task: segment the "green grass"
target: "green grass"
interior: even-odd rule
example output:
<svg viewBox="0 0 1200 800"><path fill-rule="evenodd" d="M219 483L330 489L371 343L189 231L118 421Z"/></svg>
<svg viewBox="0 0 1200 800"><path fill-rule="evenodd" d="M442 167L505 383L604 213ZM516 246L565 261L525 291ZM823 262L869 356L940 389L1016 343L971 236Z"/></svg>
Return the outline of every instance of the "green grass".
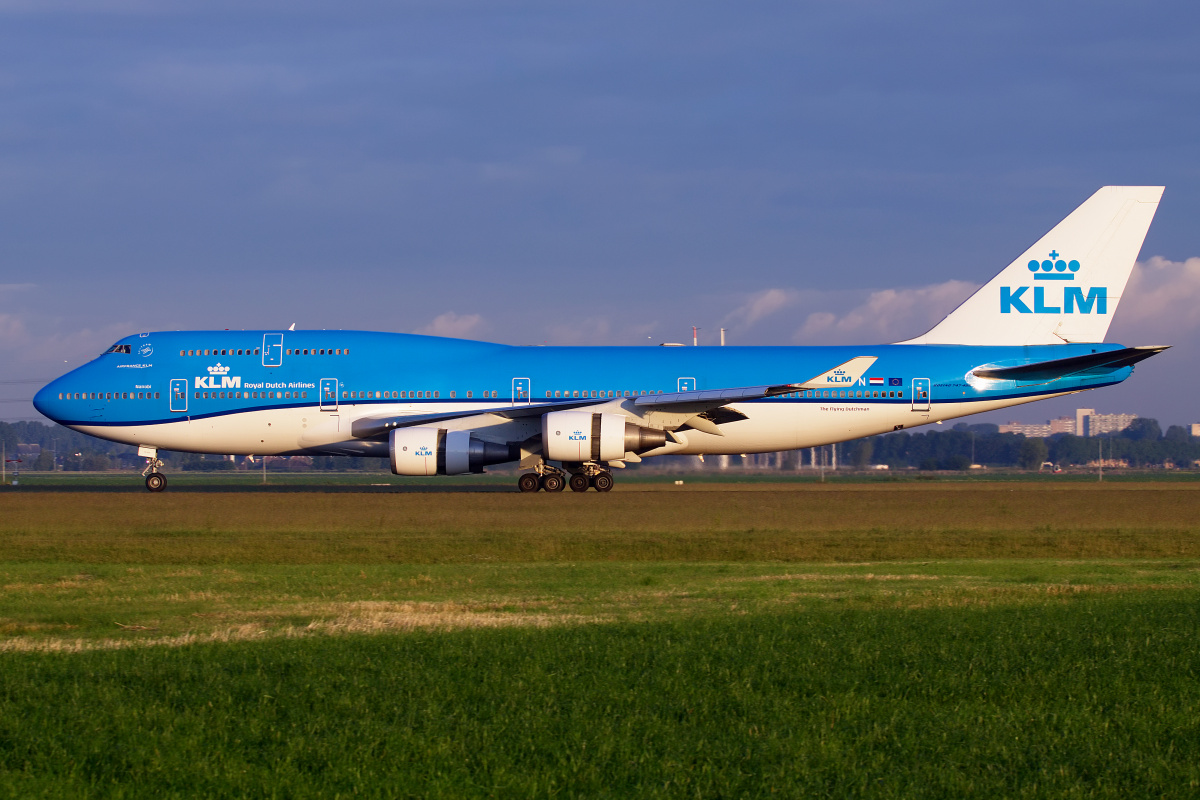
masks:
<svg viewBox="0 0 1200 800"><path fill-rule="evenodd" d="M994 607L1044 603L1054 598L1090 595L1123 595L1200 589L1200 561L968 561L850 565L800 564L634 562L630 563L394 565L253 565L179 568L171 565L4 564L0 573L0 652L23 650L53 651L355 633L396 633L414 630L486 627L539 627L625 621L647 622L725 614L753 614L841 608L874 611L950 607Z"/></svg>
<svg viewBox="0 0 1200 800"><path fill-rule="evenodd" d="M415 633L405 636L327 638L51 655L8 654L0 672L0 796L249 797L797 797L1193 797L1200 787L1200 613L1192 593L1170 591L1127 597L1090 596L1015 607L870 611L827 608L760 614L723 614L652 623Z"/></svg>
<svg viewBox="0 0 1200 800"><path fill-rule="evenodd" d="M914 484L634 486L605 495L254 493L123 494L90 492L0 493L0 797L1101 797L1200 796L1200 490L1184 484Z"/></svg>
<svg viewBox="0 0 1200 800"><path fill-rule="evenodd" d="M0 496L0 562L48 561L104 564L335 563L339 564L618 561L862 561L973 558L1200 558L1200 486L1163 483L1108 485L908 485L663 487L653 490L559 495L502 493L326 494L178 494L31 493Z"/></svg>

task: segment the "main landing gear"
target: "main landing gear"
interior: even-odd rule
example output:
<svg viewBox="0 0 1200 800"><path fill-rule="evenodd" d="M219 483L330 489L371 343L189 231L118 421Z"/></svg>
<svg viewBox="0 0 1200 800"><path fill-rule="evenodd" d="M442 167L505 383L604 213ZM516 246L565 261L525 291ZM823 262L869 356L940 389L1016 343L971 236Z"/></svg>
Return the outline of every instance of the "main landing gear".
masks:
<svg viewBox="0 0 1200 800"><path fill-rule="evenodd" d="M547 492L562 492L568 485L573 492L586 492L590 487L599 492L609 492L614 484L612 474L602 466L595 464L582 464L568 475L559 469L540 464L536 472L523 473L518 480L518 488L521 493L528 493L543 490Z"/></svg>
<svg viewBox="0 0 1200 800"><path fill-rule="evenodd" d="M152 492L160 492L164 491L167 485L167 480L165 475L158 470L164 466L163 461L159 459L156 456L149 459L146 467L142 474L145 479L146 488Z"/></svg>

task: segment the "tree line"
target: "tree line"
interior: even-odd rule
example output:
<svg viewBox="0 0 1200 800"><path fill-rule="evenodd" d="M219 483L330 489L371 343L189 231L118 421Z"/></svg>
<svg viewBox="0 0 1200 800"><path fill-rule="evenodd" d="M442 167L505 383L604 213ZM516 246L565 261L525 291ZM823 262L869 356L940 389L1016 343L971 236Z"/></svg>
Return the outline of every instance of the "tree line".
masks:
<svg viewBox="0 0 1200 800"><path fill-rule="evenodd" d="M893 433L844 443L841 447L844 461L858 468L883 463L893 469L910 467L927 470L964 470L975 464L992 467L1017 467L1034 470L1047 461L1064 467L1094 463L1099 459L1123 461L1136 468L1165 466L1190 467L1200 459L1200 437L1192 437L1188 428L1174 424L1163 433L1157 419L1138 417L1130 427L1116 434L1093 437L1057 434L1048 438L1026 437L1022 434L1000 433L996 425L959 423L951 429Z"/></svg>

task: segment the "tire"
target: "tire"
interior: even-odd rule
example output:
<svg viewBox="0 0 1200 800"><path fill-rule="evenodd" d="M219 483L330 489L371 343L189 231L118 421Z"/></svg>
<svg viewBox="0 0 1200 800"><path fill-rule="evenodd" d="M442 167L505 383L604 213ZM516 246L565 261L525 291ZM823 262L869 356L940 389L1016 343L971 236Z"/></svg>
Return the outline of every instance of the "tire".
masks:
<svg viewBox="0 0 1200 800"><path fill-rule="evenodd" d="M523 493L537 492L541 488L537 473L524 473L519 477L518 484L519 491Z"/></svg>
<svg viewBox="0 0 1200 800"><path fill-rule="evenodd" d="M607 472L602 472L593 477L592 484L596 491L601 492L607 492L611 490L614 484L614 480L611 474Z"/></svg>
<svg viewBox="0 0 1200 800"><path fill-rule="evenodd" d="M547 492L561 492L565 487L566 482L560 474L552 473L544 476L541 481L543 489Z"/></svg>
<svg viewBox="0 0 1200 800"><path fill-rule="evenodd" d="M152 492L161 492L165 490L167 483L167 479L162 473L156 472L152 472L146 476L145 482L147 489Z"/></svg>
<svg viewBox="0 0 1200 800"><path fill-rule="evenodd" d="M576 473L570 477L568 484L570 488L573 492L586 492L590 486L590 480L584 473Z"/></svg>

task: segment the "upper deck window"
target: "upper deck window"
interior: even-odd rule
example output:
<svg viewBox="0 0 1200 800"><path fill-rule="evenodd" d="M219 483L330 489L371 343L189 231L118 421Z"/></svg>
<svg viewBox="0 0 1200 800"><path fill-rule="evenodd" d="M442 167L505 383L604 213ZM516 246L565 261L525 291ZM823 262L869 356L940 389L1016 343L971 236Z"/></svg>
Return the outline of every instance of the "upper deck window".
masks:
<svg viewBox="0 0 1200 800"><path fill-rule="evenodd" d="M105 354L113 353L131 354L131 344L115 344Z"/></svg>

